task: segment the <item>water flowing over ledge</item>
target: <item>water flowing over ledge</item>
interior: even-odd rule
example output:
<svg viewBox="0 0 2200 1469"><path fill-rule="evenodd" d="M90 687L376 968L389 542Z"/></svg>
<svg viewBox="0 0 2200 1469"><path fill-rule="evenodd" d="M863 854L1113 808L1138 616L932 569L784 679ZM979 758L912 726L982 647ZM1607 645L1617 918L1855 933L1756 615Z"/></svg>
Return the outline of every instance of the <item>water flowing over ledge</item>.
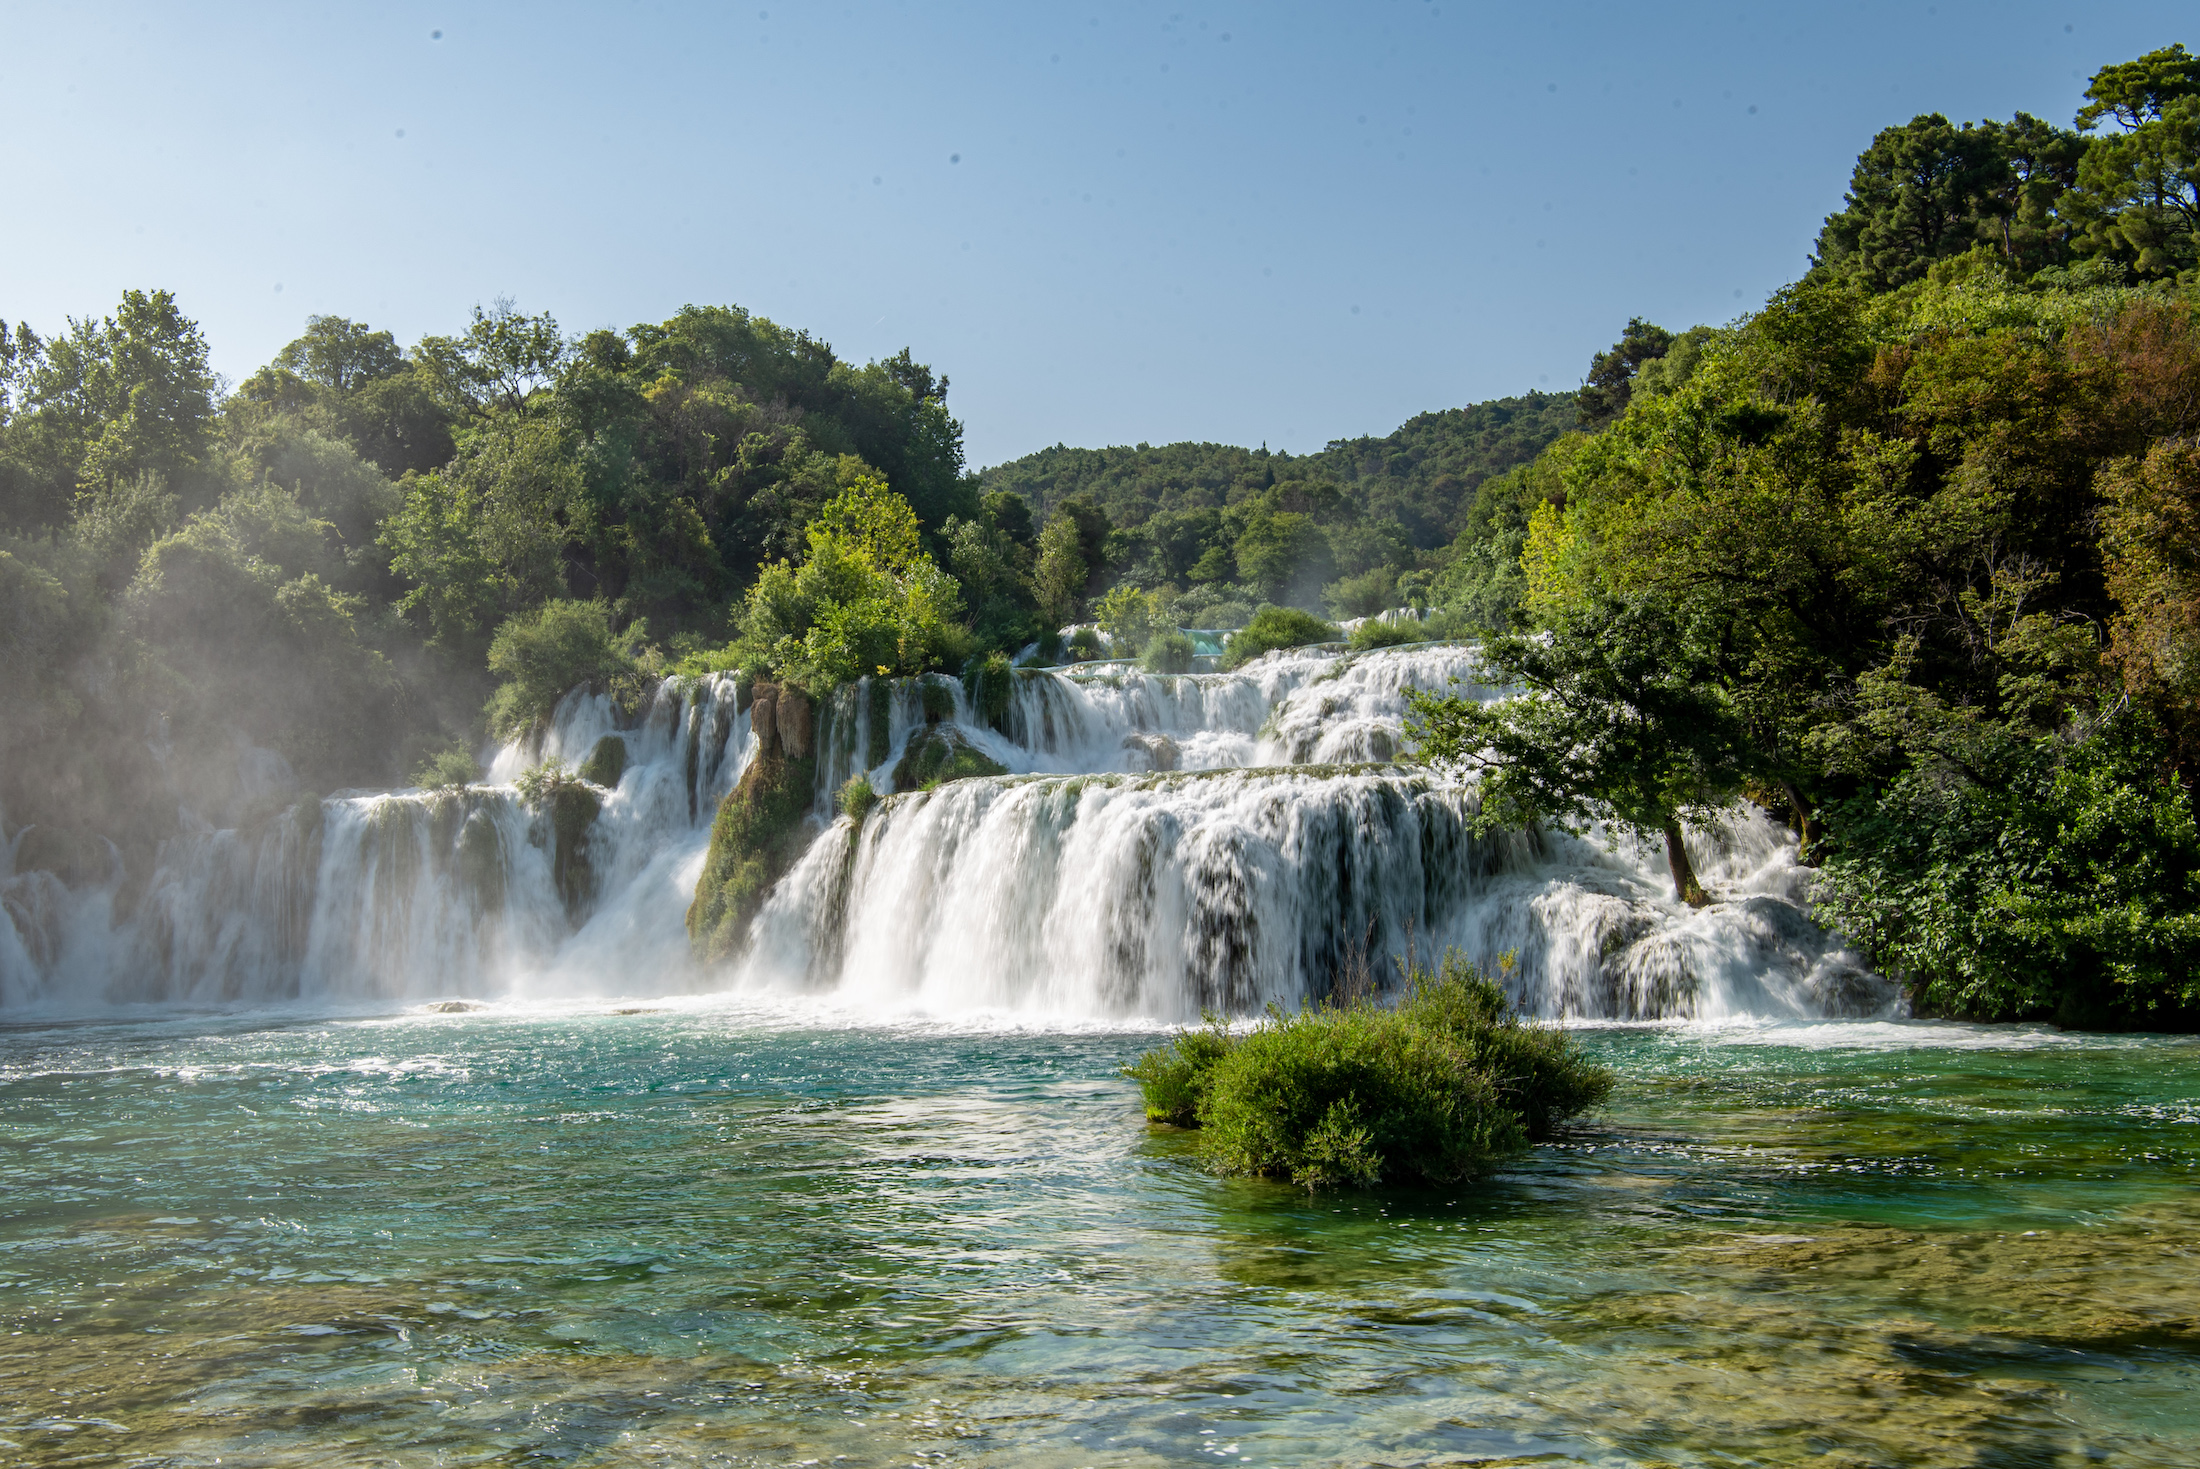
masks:
<svg viewBox="0 0 2200 1469"><path fill-rule="evenodd" d="M1535 1015L1618 1019L1895 1015L1898 995L1811 922L1791 838L1748 806L1689 842L1716 904L1697 912L1672 902L1661 855L1591 833L1471 836L1472 787L1397 765L1407 691L1455 687L1487 699L1467 647L1434 644L1356 655L1309 651L1272 655L1233 675L1017 673L988 714L955 679L859 681L822 702L815 731L815 841L765 901L732 965L705 969L691 960L681 919L701 873L713 813L756 751L733 677L664 681L636 717L622 719L606 696L575 690L538 737L497 751L486 783L457 791L352 793L300 804L248 830L204 830L165 842L154 875L131 903L120 880L72 891L48 874L0 867L0 1007L52 1011L134 1002L361 1002L741 989L765 995L821 995L881 1012L1003 1010L1070 1016L1183 1019L1324 993L1344 975L1390 972L1394 955L1458 945L1487 966L1510 954L1515 995ZM839 786L860 772L884 793L909 742L940 726L1012 774L891 795L861 822L825 819ZM578 838L523 801L511 782L545 757L578 766L604 738L624 742L626 767Z"/></svg>

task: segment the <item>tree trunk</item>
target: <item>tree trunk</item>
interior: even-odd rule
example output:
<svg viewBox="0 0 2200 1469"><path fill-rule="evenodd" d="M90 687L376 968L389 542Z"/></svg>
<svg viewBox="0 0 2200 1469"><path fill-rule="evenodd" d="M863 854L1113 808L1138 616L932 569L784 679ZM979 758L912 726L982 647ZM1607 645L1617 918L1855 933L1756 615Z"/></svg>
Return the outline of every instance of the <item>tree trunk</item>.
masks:
<svg viewBox="0 0 2200 1469"><path fill-rule="evenodd" d="M1783 781L1782 786L1794 815L1799 842L1797 861L1805 865L1813 865L1814 850L1823 837L1823 827L1814 809L1793 783Z"/></svg>
<svg viewBox="0 0 2200 1469"><path fill-rule="evenodd" d="M1668 820L1664 826L1664 835L1669 865L1678 900L1691 907L1704 907L1710 901L1698 880L1685 849L1681 828L1676 821Z"/></svg>

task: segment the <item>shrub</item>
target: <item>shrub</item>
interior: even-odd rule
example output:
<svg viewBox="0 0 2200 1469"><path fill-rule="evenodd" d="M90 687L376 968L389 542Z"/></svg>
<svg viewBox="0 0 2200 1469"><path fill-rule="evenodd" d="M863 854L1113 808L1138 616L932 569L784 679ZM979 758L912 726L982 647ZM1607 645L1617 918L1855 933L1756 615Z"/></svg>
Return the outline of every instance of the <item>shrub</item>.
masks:
<svg viewBox="0 0 2200 1469"><path fill-rule="evenodd" d="M488 657L489 670L502 681L487 707L493 733L510 739L549 717L563 695L577 686L623 673L633 666L615 639L608 607L599 601L552 601L529 612L517 614L501 625L493 638Z"/></svg>
<svg viewBox="0 0 2200 1469"><path fill-rule="evenodd" d="M1100 634L1092 627L1080 627L1073 632L1063 646L1063 650L1071 660L1083 660L1096 659L1104 656L1105 650Z"/></svg>
<svg viewBox="0 0 2200 1469"><path fill-rule="evenodd" d="M1182 674L1190 671L1196 652L1192 639L1180 631L1168 631L1154 638L1148 645L1142 661L1146 671L1162 674Z"/></svg>
<svg viewBox="0 0 2200 1469"><path fill-rule="evenodd" d="M1201 1129L1201 1155L1219 1173L1284 1178L1311 1189L1417 1179L1443 1183L1472 1177L1606 1100L1612 1073L1586 1060L1566 1032L1523 1025L1498 986L1452 952L1434 974L1416 970L1400 1003L1389 1010L1365 999L1286 1015L1276 1008L1250 1032L1233 1036L1212 1016L1202 1030L1181 1032L1171 1047L1149 1053L1124 1072L1140 1082L1149 1118Z"/></svg>
<svg viewBox="0 0 2200 1469"><path fill-rule="evenodd" d="M879 798L867 776L858 774L844 783L837 795L837 805L841 813L860 824Z"/></svg>
<svg viewBox="0 0 2200 1469"><path fill-rule="evenodd" d="M1354 628L1349 639L1350 645L1356 652L1410 644L1428 640L1430 635L1422 625L1416 622L1387 623L1369 620Z"/></svg>
<svg viewBox="0 0 2200 1469"><path fill-rule="evenodd" d="M1244 628L1233 637L1224 656L1224 669L1234 669L1270 651L1339 640L1340 634L1336 627L1301 609L1266 605L1255 612Z"/></svg>
<svg viewBox="0 0 2200 1469"><path fill-rule="evenodd" d="M479 777L479 766L474 756L464 749L453 747L439 752L423 762L413 773L414 784L424 789L446 789L467 786Z"/></svg>
<svg viewBox="0 0 2200 1469"><path fill-rule="evenodd" d="M2200 1012L2200 828L2191 797L2169 765L2167 739L2143 719L2128 715L2080 741L2040 740L2007 754L1990 785L1915 768L1829 808L1819 915L1866 951L1876 967L1906 983L1919 1010L1978 1020L2052 1019L2067 1026L2186 1027Z"/></svg>

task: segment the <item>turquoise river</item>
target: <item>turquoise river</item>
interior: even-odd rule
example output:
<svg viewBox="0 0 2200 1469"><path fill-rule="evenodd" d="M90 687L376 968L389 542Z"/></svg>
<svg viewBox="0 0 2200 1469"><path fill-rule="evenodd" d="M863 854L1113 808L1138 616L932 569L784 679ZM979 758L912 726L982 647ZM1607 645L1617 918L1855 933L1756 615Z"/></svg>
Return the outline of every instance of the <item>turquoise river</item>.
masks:
<svg viewBox="0 0 2200 1469"><path fill-rule="evenodd" d="M1150 1032L849 1024L843 1016L718 999L364 1016L164 1014L0 1030L1 1458L38 1465L1952 1465L2200 1465L2200 1041L1897 1022L1583 1028L1578 1035L1621 1074L1613 1105L1574 1136L1471 1188L1323 1198L1204 1174L1182 1135L1148 1127L1119 1067L1156 1039Z"/></svg>

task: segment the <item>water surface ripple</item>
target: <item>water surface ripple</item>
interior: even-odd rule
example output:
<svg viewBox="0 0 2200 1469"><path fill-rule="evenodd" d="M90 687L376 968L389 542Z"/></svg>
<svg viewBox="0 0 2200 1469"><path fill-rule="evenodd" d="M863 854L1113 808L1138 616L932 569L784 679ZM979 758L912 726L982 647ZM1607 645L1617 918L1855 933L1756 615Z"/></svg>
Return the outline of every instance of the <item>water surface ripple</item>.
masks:
<svg viewBox="0 0 2200 1469"><path fill-rule="evenodd" d="M1201 1173L1183 1135L1147 1129L1117 1068L1154 1039L1138 1032L862 1026L685 1000L375 1018L155 1017L0 1032L0 1451L39 1464L1633 1465L2191 1465L2200 1459L2200 1042L1910 1024L1582 1031L1623 1076L1613 1107L1579 1135L1471 1188L1321 1199Z"/></svg>

